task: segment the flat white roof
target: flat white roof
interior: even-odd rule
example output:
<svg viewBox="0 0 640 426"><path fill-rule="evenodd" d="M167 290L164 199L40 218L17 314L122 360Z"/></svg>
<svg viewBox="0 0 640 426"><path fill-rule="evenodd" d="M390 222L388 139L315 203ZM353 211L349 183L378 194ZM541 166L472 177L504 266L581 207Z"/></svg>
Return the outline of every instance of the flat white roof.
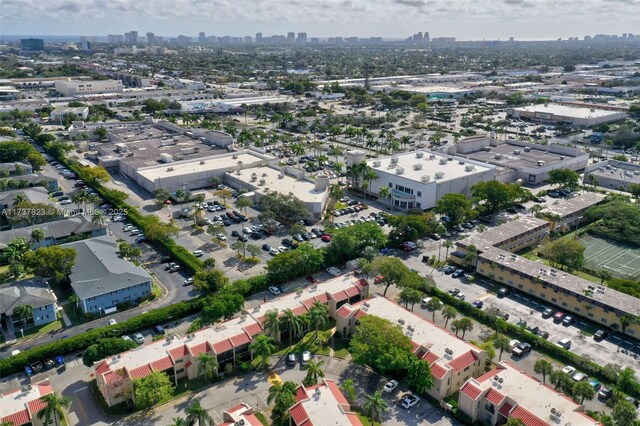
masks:
<svg viewBox="0 0 640 426"><path fill-rule="evenodd" d="M612 111L606 110L575 107L551 103L546 105L545 104L524 106L525 107L514 108L514 111L518 112L539 113L545 113L574 118L594 118L616 116L622 114L618 111Z"/></svg>
<svg viewBox="0 0 640 426"><path fill-rule="evenodd" d="M276 191L284 194L291 193L304 202L321 202L326 191L318 191L315 187L315 183L302 179L298 179L271 167L264 166L260 167L249 168L242 170L240 176L235 172L231 173L232 177L253 186L257 187L256 191L262 192L266 190ZM257 176L256 180L252 182L252 175L254 172ZM260 184L260 180L265 180L264 184Z"/></svg>
<svg viewBox="0 0 640 426"><path fill-rule="evenodd" d="M422 182L423 176L429 176L428 180L425 184L452 180L471 175L488 171L496 168L496 166L461 157L438 154L427 151L416 151L382 158L367 160L367 164L378 173L397 176L418 182ZM442 177L436 180L436 173L442 173ZM446 163L441 164L441 160L446 160ZM401 168L402 173L398 173L398 168Z"/></svg>
<svg viewBox="0 0 640 426"><path fill-rule="evenodd" d="M529 421L524 424L534 424L528 413L546 422L550 420L551 408L561 412L561 425L596 425L601 424L580 411L582 407L567 396L521 371L513 367L507 362L501 362L496 369L477 379L470 379L470 383L484 391L490 389L515 401L514 411L519 407L527 412L518 409L518 417L526 417ZM502 379L502 383L494 381L495 375ZM499 395L494 395L492 399L498 400Z"/></svg>
<svg viewBox="0 0 640 426"><path fill-rule="evenodd" d="M30 416L23 412L27 410L30 414L35 416L36 412L45 405L39 401L39 397L52 393L53 389L48 381L45 381L35 385L27 385L24 391L18 388L10 393L3 394L0 398L0 420L12 415L16 416L10 419L19 425L19 420L24 420L25 423L30 421Z"/></svg>
<svg viewBox="0 0 640 426"><path fill-rule="evenodd" d="M233 167L237 167L240 160L244 166L263 161L267 159L248 152L241 153L220 155L211 157L203 157L180 161L176 162L164 163L160 165L137 169L138 174L152 181L159 178L180 176L212 170L225 170Z"/></svg>
<svg viewBox="0 0 640 426"><path fill-rule="evenodd" d="M334 381L330 380L324 380L324 383L299 390L300 398L306 397L306 399L301 400L297 406L292 407L291 412L291 416L296 424L331 425L362 425L357 416L353 413L345 411L348 405L347 401ZM309 423L300 421L304 419L305 415L309 419Z"/></svg>
<svg viewBox="0 0 640 426"><path fill-rule="evenodd" d="M474 89L449 86L433 86L411 85L396 85L394 86L383 85L379 86L374 86L374 89L389 89L395 91L404 91L418 93L423 93L427 94L432 93L465 93L473 91Z"/></svg>

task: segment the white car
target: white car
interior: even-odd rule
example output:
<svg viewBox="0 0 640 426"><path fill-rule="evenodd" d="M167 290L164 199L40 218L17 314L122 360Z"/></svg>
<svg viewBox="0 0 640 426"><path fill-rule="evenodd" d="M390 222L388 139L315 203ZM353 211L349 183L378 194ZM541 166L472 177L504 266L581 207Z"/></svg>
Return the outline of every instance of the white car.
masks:
<svg viewBox="0 0 640 426"><path fill-rule="evenodd" d="M283 253L287 251L288 250L287 247L283 246L279 246L278 249L279 253Z"/></svg>
<svg viewBox="0 0 640 426"><path fill-rule="evenodd" d="M558 341L557 345L568 350L571 346L571 340L565 338Z"/></svg>
<svg viewBox="0 0 640 426"><path fill-rule="evenodd" d="M269 254L273 256L275 256L281 252L279 250L275 248L271 248L269 251Z"/></svg>
<svg viewBox="0 0 640 426"><path fill-rule="evenodd" d="M116 320L112 318L112 319L109 320L109 325L112 326L117 324L117 321Z"/></svg>
<svg viewBox="0 0 640 426"><path fill-rule="evenodd" d="M420 401L419 397L412 394L408 394L402 399L401 404L405 409L409 409L414 406Z"/></svg>
<svg viewBox="0 0 640 426"><path fill-rule="evenodd" d="M125 335L121 337L123 338L122 339L126 341L132 341L132 340L129 336Z"/></svg>
<svg viewBox="0 0 640 426"><path fill-rule="evenodd" d="M140 333L135 333L133 336L134 341L139 344L144 344L144 338L142 334Z"/></svg>
<svg viewBox="0 0 640 426"><path fill-rule="evenodd" d="M244 233L249 234L253 233L253 230L252 229L248 227L244 227L243 230Z"/></svg>
<svg viewBox="0 0 640 426"><path fill-rule="evenodd" d="M268 291L275 296L281 294L281 292L278 288L274 286L270 286L269 288L268 286Z"/></svg>
<svg viewBox="0 0 640 426"><path fill-rule="evenodd" d="M333 276L337 276L336 277L342 274L342 271L339 269L335 267L330 267L326 269L327 273L328 273Z"/></svg>
<svg viewBox="0 0 640 426"><path fill-rule="evenodd" d="M576 372L576 368L572 366L565 366L561 371L566 374L567 374L571 376Z"/></svg>
<svg viewBox="0 0 640 426"><path fill-rule="evenodd" d="M576 372L572 377L572 380L579 382L588 379L588 375L587 375L584 373L580 372Z"/></svg>
<svg viewBox="0 0 640 426"><path fill-rule="evenodd" d="M58 203L61 205L67 205L72 203L72 201L70 200L63 200Z"/></svg>
<svg viewBox="0 0 640 426"><path fill-rule="evenodd" d="M194 256L198 257L202 257L203 255L203 254L202 250L195 250L193 253Z"/></svg>
<svg viewBox="0 0 640 426"><path fill-rule="evenodd" d="M387 382L383 388L383 392L388 393L390 393L394 391L398 386L399 385L397 381L396 380L392 380L388 382Z"/></svg>
<svg viewBox="0 0 640 426"><path fill-rule="evenodd" d="M217 236L218 240L222 241L226 241L227 239L225 235L221 233L218 233Z"/></svg>
<svg viewBox="0 0 640 426"><path fill-rule="evenodd" d="M521 343L519 340L514 339L509 342L509 346L510 350L512 350L516 347Z"/></svg>

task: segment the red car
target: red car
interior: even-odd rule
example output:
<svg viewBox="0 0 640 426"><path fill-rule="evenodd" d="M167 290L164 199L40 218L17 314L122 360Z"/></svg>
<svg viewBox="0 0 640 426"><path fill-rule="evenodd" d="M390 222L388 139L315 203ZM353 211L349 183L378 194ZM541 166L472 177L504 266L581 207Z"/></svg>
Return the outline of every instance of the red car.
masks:
<svg viewBox="0 0 640 426"><path fill-rule="evenodd" d="M332 236L324 234L326 235L322 235L321 238L322 241L327 243L330 242L331 242L331 237Z"/></svg>
<svg viewBox="0 0 640 426"><path fill-rule="evenodd" d="M316 282L320 281L311 275L307 276L306 275L306 280L312 283L318 283Z"/></svg>
<svg viewBox="0 0 640 426"><path fill-rule="evenodd" d="M558 323L562 322L566 314L560 311L559 311L555 313L553 318L554 322Z"/></svg>
<svg viewBox="0 0 640 426"><path fill-rule="evenodd" d="M374 279L374 283L377 284L381 283L384 279L384 276L380 275L378 276Z"/></svg>

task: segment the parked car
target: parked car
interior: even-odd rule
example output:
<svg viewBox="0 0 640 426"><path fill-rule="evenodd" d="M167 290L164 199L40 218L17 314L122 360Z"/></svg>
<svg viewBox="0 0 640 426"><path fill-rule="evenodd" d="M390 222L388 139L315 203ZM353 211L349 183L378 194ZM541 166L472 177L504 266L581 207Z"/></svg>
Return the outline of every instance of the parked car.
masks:
<svg viewBox="0 0 640 426"><path fill-rule="evenodd" d="M331 236L326 234L320 237L323 242L327 243L331 242Z"/></svg>
<svg viewBox="0 0 640 426"><path fill-rule="evenodd" d="M383 392L388 393L390 393L394 391L394 390L398 388L399 384L396 380L391 380L385 384L383 388Z"/></svg>
<svg viewBox="0 0 640 426"><path fill-rule="evenodd" d="M572 366L565 366L561 371L566 374L570 376L571 376L576 372L576 368Z"/></svg>
<svg viewBox="0 0 640 426"><path fill-rule="evenodd" d="M402 243L400 247L405 251L408 252L415 250L417 247L416 243L409 241Z"/></svg>
<svg viewBox="0 0 640 426"><path fill-rule="evenodd" d="M503 287L498 290L498 297L504 297L510 294L510 289L505 287Z"/></svg>
<svg viewBox="0 0 640 426"><path fill-rule="evenodd" d="M109 320L109 325L112 326L117 324L117 323L116 319L113 319L113 318Z"/></svg>
<svg viewBox="0 0 640 426"><path fill-rule="evenodd" d="M269 250L269 254L273 256L274 256L280 253L280 251L278 249L274 248L270 248Z"/></svg>
<svg viewBox="0 0 640 426"><path fill-rule="evenodd" d="M444 269L444 273L447 275L451 274L457 270L458 269L454 266L450 265Z"/></svg>
<svg viewBox="0 0 640 426"><path fill-rule="evenodd" d="M588 375L582 372L577 372L572 376L572 380L578 382L589 379L588 378Z"/></svg>
<svg viewBox="0 0 640 426"><path fill-rule="evenodd" d="M554 313L554 309L550 308L545 308L542 313L542 317L546 319L546 318L550 318Z"/></svg>
<svg viewBox="0 0 640 426"><path fill-rule="evenodd" d="M457 278L461 277L464 273L464 270L460 269L457 269L452 275L453 278Z"/></svg>
<svg viewBox="0 0 640 426"><path fill-rule="evenodd" d="M217 236L218 240L222 241L226 241L226 239L227 239L225 235L221 233L219 233L215 236Z"/></svg>
<svg viewBox="0 0 640 426"><path fill-rule="evenodd" d="M203 255L203 251L201 250L195 250L193 253L194 256L198 257L202 257Z"/></svg>
<svg viewBox="0 0 640 426"><path fill-rule="evenodd" d="M526 327L526 330L530 332L530 333L537 334L539 330L539 327L534 325L528 325L530 326Z"/></svg>
<svg viewBox="0 0 640 426"><path fill-rule="evenodd" d="M183 286L189 286L193 285L194 281L194 279L195 278L191 277L184 280Z"/></svg>
<svg viewBox="0 0 640 426"><path fill-rule="evenodd" d="M557 344L557 345L566 349L570 349L571 345L571 340L566 338L559 340Z"/></svg>
<svg viewBox="0 0 640 426"><path fill-rule="evenodd" d="M609 388L605 387L601 387L597 395L598 399L605 401L611 398L613 394L613 390Z"/></svg>
<svg viewBox="0 0 640 426"><path fill-rule="evenodd" d="M165 334L165 330L163 326L159 325L156 325L154 328L155 332L158 334L164 335Z"/></svg>
<svg viewBox="0 0 640 426"><path fill-rule="evenodd" d="M168 271L172 273L177 272L181 270L181 266L180 265L176 265L172 267L170 267L172 268Z"/></svg>
<svg viewBox="0 0 640 426"><path fill-rule="evenodd" d="M460 293L460 290L456 288L453 289L448 291L449 294L453 296L455 296Z"/></svg>
<svg viewBox="0 0 640 426"><path fill-rule="evenodd" d="M566 315L564 312L559 311L554 314L553 319L555 323L561 323Z"/></svg>
<svg viewBox="0 0 640 426"><path fill-rule="evenodd" d="M594 340L599 341L603 340L609 337L610 333L604 330L598 329L594 334L593 336Z"/></svg>
<svg viewBox="0 0 640 426"><path fill-rule="evenodd" d="M288 354L286 360L286 364L289 366L295 366L296 362L296 354L292 352Z"/></svg>
<svg viewBox="0 0 640 426"><path fill-rule="evenodd" d="M311 358L311 353L308 351L303 351L301 357L301 363L303 366L307 364Z"/></svg>
<svg viewBox="0 0 640 426"><path fill-rule="evenodd" d="M519 357L523 356L531 351L531 345L528 343L524 342L519 344L512 350L512 354Z"/></svg>
<svg viewBox="0 0 640 426"><path fill-rule="evenodd" d="M481 300L476 300L471 304L475 307L479 309L481 309L483 306L483 301Z"/></svg>
<svg viewBox="0 0 640 426"><path fill-rule="evenodd" d="M333 276L338 276L342 274L342 271L339 269L335 267L330 267L326 269L327 273L328 273Z"/></svg>
<svg viewBox="0 0 640 426"><path fill-rule="evenodd" d="M268 289L268 290L272 295L276 296L281 294L281 292L277 287L273 286L269 286Z"/></svg>
<svg viewBox="0 0 640 426"><path fill-rule="evenodd" d="M590 381L589 379L589 384L593 387L596 392L597 392L601 389L602 385L596 380L595 379L591 379Z"/></svg>
<svg viewBox="0 0 640 426"><path fill-rule="evenodd" d="M463 293L459 293L454 297L460 300L464 301L466 297Z"/></svg>
<svg viewBox="0 0 640 426"><path fill-rule="evenodd" d="M540 337L544 339L547 339L549 337L549 333L546 331L539 329L536 334Z"/></svg>
<svg viewBox="0 0 640 426"><path fill-rule="evenodd" d="M140 333L136 333L133 335L133 339L136 343L140 344L144 344L144 338L142 334Z"/></svg>
<svg viewBox="0 0 640 426"><path fill-rule="evenodd" d="M409 409L414 406L420 401L419 397L412 394L407 394L401 401L402 408Z"/></svg>
<svg viewBox="0 0 640 426"><path fill-rule="evenodd" d="M568 315L564 317L562 321L562 325L566 326L570 326L572 324L576 321L575 318L569 315Z"/></svg>

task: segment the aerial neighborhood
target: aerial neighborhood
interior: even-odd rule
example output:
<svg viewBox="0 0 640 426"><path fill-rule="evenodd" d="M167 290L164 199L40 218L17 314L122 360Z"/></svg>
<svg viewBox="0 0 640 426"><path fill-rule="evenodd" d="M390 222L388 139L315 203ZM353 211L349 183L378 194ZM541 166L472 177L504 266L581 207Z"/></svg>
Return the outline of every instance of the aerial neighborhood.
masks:
<svg viewBox="0 0 640 426"><path fill-rule="evenodd" d="M1 426L44 425L347 425L640 426L640 37L631 33L557 38L553 26L545 36L529 39L430 36L429 32L381 37L308 36L306 32L250 36L118 34L87 36L36 36L0 34L0 422ZM132 16L124 9L105 6L112 24L98 23L94 32L117 30L119 17ZM158 26L147 10L139 23L170 34L196 27ZM7 21L17 34L18 6L7 5ZM48 12L40 4L37 19L23 16L20 22L40 22ZM205 17L204 3L184 6ZM77 34L78 30L45 28L55 34ZM298 7L323 16L314 3Z"/></svg>

